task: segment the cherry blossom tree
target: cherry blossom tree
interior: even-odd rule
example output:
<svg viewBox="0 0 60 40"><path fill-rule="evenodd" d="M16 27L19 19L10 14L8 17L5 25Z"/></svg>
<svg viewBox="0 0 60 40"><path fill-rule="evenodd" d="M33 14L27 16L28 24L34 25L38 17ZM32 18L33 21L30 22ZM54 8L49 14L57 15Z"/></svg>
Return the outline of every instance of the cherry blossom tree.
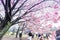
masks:
<svg viewBox="0 0 60 40"><path fill-rule="evenodd" d="M59 13L60 9L59 11L60 5L60 4L57 3L57 1L50 1L52 0L44 2L43 3L39 5L40 9L40 10L30 13L30 16L25 16L26 18L25 19L29 19L30 18L30 21L27 21L27 24L29 28L35 32L37 31L41 33L41 31L44 32L50 32L58 29L60 25L58 24L60 24L60 20L57 19L60 19L59 16L60 18L60 11ZM44 7L44 5L45 5L45 6ZM41 6L42 6L42 7L41 8ZM29 17L29 18L28 18L28 17Z"/></svg>
<svg viewBox="0 0 60 40"><path fill-rule="evenodd" d="M33 1L31 0L0 0L0 4L2 7L1 11L3 11L4 15L3 13L4 17L2 15L3 18L0 17L0 22L1 20L0 25L0 40L1 40L1 39L3 36L11 26L17 23L20 23L18 21L22 19L23 19L24 16L31 12L32 12L36 11L37 7L35 10L34 7L42 3L43 2L45 1L43 0L36 0L38 1L34 0ZM21 11L22 10L24 10L24 13L20 13L20 16L15 18L16 19L12 20L17 13ZM34 10L35 11L33 11L33 10Z"/></svg>
<svg viewBox="0 0 60 40"><path fill-rule="evenodd" d="M50 10L50 9L54 9L54 8L58 10L59 9L59 4L58 4L58 1L55 0L0 0L0 4L2 6L2 9L0 9L0 11L3 11L4 14L3 14L4 16L2 16L0 17L0 40L1 40L1 39L5 33L8 31L9 28L13 25L17 24L17 23L21 23L24 22L24 21L20 21L21 19L24 19L26 23L27 22L28 23L27 25L29 26L36 26L35 28L37 27L45 27L45 23L48 22L47 20L50 20L53 19L54 22L56 22L55 18L54 19L51 16L50 14L47 14L45 15L44 13L46 13L47 11L49 12L48 9ZM43 13L39 14L37 17L35 15L37 15L38 13L36 14L36 12L40 10ZM16 16L18 14L19 16ZM29 25L29 22L31 25ZM55 6L54 4L56 4ZM44 11L46 9L46 11ZM29 17L27 15L29 15ZM43 15L42 17L41 15ZM0 13L1 14L2 12ZM30 16L30 15L32 15ZM44 22L44 21L46 21ZM48 25L46 24L46 25ZM58 4L58 5L57 4ZM57 5L57 6L56 5ZM47 8L47 9L46 8ZM55 11L55 10L54 10ZM39 13L40 13L40 12ZM56 13L57 14L57 13ZM16 17L15 17L16 16ZM26 17L27 17L27 18ZM59 19L59 18L58 18ZM37 29L38 29L38 28Z"/></svg>

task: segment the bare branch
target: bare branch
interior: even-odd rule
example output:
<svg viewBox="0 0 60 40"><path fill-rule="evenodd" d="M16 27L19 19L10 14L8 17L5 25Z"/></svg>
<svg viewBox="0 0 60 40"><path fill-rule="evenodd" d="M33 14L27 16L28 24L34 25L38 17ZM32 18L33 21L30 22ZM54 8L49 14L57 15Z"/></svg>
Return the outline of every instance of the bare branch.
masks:
<svg viewBox="0 0 60 40"><path fill-rule="evenodd" d="M7 9L7 0L6 0L4 5L4 1L2 0L1 0L1 2L3 5L5 12L9 11Z"/></svg>
<svg viewBox="0 0 60 40"><path fill-rule="evenodd" d="M16 11L17 12L13 13L13 15L11 16L13 16L17 13L27 0L25 0Z"/></svg>
<svg viewBox="0 0 60 40"><path fill-rule="evenodd" d="M23 16L31 12L33 12L28 10L30 10L36 6L42 3L43 1L44 3L44 0L40 2L36 4L35 4L26 11L22 16Z"/></svg>
<svg viewBox="0 0 60 40"><path fill-rule="evenodd" d="M22 19L22 17L29 13L30 13L29 10L38 5L42 3L43 2L45 1L42 1L40 2L36 4L35 4L26 11L23 15L19 17L15 20L12 22L16 22L21 19ZM19 11L20 8L19 8L15 14Z"/></svg>
<svg viewBox="0 0 60 40"><path fill-rule="evenodd" d="M3 0L1 0L2 5L3 4L5 10L6 12L6 3L5 5Z"/></svg>
<svg viewBox="0 0 60 40"><path fill-rule="evenodd" d="M33 12L35 12L44 8L50 7L52 6L46 6L39 9L35 10L34 9L29 11L28 13Z"/></svg>
<svg viewBox="0 0 60 40"><path fill-rule="evenodd" d="M21 23L26 21L21 21L19 22L14 23L16 24Z"/></svg>
<svg viewBox="0 0 60 40"><path fill-rule="evenodd" d="M4 6L5 6L4 2L5 1L1 0L1 2L3 5Z"/></svg>
<svg viewBox="0 0 60 40"><path fill-rule="evenodd" d="M45 1L42 1L38 3L33 5L33 6L28 9L29 10L38 5L42 3L43 2Z"/></svg>
<svg viewBox="0 0 60 40"><path fill-rule="evenodd" d="M11 0L8 0L8 6L10 12L11 9Z"/></svg>
<svg viewBox="0 0 60 40"><path fill-rule="evenodd" d="M18 20L23 18L19 17L17 18L13 21L12 20L12 25L16 23L18 21L20 21Z"/></svg>
<svg viewBox="0 0 60 40"><path fill-rule="evenodd" d="M11 0L8 0L8 14L11 19Z"/></svg>
<svg viewBox="0 0 60 40"><path fill-rule="evenodd" d="M12 8L10 9L13 10L19 1L20 0L17 0L14 4Z"/></svg>
<svg viewBox="0 0 60 40"><path fill-rule="evenodd" d="M5 1L5 5L3 0L1 0L1 1L1 2L3 5L5 12L5 16L4 21L6 18L6 16L8 12L7 7L7 0L5 0Z"/></svg>
<svg viewBox="0 0 60 40"><path fill-rule="evenodd" d="M32 20L30 18L29 20L21 21L16 22L16 24L28 21Z"/></svg>

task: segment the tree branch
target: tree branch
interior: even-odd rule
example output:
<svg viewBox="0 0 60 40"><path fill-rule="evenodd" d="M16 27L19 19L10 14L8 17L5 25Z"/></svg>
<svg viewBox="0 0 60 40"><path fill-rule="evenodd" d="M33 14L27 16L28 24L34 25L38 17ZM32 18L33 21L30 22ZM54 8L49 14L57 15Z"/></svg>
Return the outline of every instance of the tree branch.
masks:
<svg viewBox="0 0 60 40"><path fill-rule="evenodd" d="M11 0L8 0L8 6L10 12L11 9Z"/></svg>
<svg viewBox="0 0 60 40"><path fill-rule="evenodd" d="M14 23L16 24L21 23L26 21L21 21L19 22Z"/></svg>
<svg viewBox="0 0 60 40"><path fill-rule="evenodd" d="M21 19L22 19L22 17L29 13L30 13L29 10L38 5L43 2L45 1L42 1L40 2L36 4L35 4L26 11L23 15L19 17L15 20L12 22L16 22ZM18 10L15 14L20 10L18 8Z"/></svg>
<svg viewBox="0 0 60 40"><path fill-rule="evenodd" d="M5 1L5 5L3 0L2 0L1 1L1 2L3 5L5 12L5 19L3 20L6 20L6 16L8 12L8 11L7 8L8 10L7 5L7 0L5 0Z"/></svg>
<svg viewBox="0 0 60 40"><path fill-rule="evenodd" d="M43 2L45 1L42 1L40 2L36 4L35 4L26 11L23 15L23 16L33 11L29 11L29 10L42 3Z"/></svg>
<svg viewBox="0 0 60 40"><path fill-rule="evenodd" d="M11 0L8 0L8 14L11 19Z"/></svg>
<svg viewBox="0 0 60 40"><path fill-rule="evenodd" d="M22 16L17 18L16 21L17 19L20 20L19 18L20 18L27 14L28 13L30 13L27 11L38 5L43 2L45 2L43 1L41 2L40 2L34 5L27 10ZM14 16L19 10L20 6L17 11L16 12L15 14L14 12ZM24 3L24 2L23 1L23 3ZM12 16L13 16L13 15L12 14Z"/></svg>
<svg viewBox="0 0 60 40"><path fill-rule="evenodd" d="M3 4L5 10L6 12L6 5L5 5L3 0L1 0L2 5Z"/></svg>
<svg viewBox="0 0 60 40"><path fill-rule="evenodd" d="M20 21L18 20L23 18L19 17L17 18L15 19L17 20L12 21L12 25L16 23L18 21Z"/></svg>
<svg viewBox="0 0 60 40"><path fill-rule="evenodd" d="M3 0L1 0L1 1L4 7L4 5L5 5Z"/></svg>
<svg viewBox="0 0 60 40"><path fill-rule="evenodd" d="M13 10L19 1L20 0L17 0L14 4L12 8L10 9Z"/></svg>
<svg viewBox="0 0 60 40"><path fill-rule="evenodd" d="M42 1L38 3L33 5L33 6L28 9L29 10L38 5L42 3L43 2L45 1Z"/></svg>
<svg viewBox="0 0 60 40"><path fill-rule="evenodd" d="M16 11L17 12L13 13L13 15L11 16L13 16L17 13L27 0L25 0Z"/></svg>

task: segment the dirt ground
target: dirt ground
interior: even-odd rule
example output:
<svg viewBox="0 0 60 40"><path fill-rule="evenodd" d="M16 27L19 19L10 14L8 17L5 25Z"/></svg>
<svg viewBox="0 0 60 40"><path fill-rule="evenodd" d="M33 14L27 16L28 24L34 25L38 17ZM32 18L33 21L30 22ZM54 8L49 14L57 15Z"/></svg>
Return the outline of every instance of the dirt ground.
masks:
<svg viewBox="0 0 60 40"><path fill-rule="evenodd" d="M15 38L15 35L6 35L1 39L4 40L19 40L19 38ZM27 37L23 37L22 40L27 40ZM35 40L37 39L32 39Z"/></svg>
<svg viewBox="0 0 60 40"><path fill-rule="evenodd" d="M15 35L6 35L1 39L4 40L18 40L18 38L15 38Z"/></svg>
<svg viewBox="0 0 60 40"><path fill-rule="evenodd" d="M19 38L16 38L15 35L3 35L5 36L1 39L4 40L19 40ZM22 38L22 40L27 40L28 35L27 37L25 34ZM40 40L35 37L33 39L34 40ZM44 40L45 40L45 39L44 38Z"/></svg>

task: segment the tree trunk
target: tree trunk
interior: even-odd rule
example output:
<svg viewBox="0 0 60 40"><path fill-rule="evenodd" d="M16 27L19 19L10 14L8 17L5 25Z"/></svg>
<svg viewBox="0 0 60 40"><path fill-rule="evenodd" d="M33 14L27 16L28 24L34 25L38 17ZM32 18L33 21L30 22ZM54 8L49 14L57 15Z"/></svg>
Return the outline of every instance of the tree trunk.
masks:
<svg viewBox="0 0 60 40"><path fill-rule="evenodd" d="M10 22L8 22L7 26L6 24L4 29L0 31L0 40L2 40L3 37L10 27L11 27L12 23Z"/></svg>
<svg viewBox="0 0 60 40"><path fill-rule="evenodd" d="M16 33L16 39L19 31L19 29L21 27L18 27L18 29Z"/></svg>

